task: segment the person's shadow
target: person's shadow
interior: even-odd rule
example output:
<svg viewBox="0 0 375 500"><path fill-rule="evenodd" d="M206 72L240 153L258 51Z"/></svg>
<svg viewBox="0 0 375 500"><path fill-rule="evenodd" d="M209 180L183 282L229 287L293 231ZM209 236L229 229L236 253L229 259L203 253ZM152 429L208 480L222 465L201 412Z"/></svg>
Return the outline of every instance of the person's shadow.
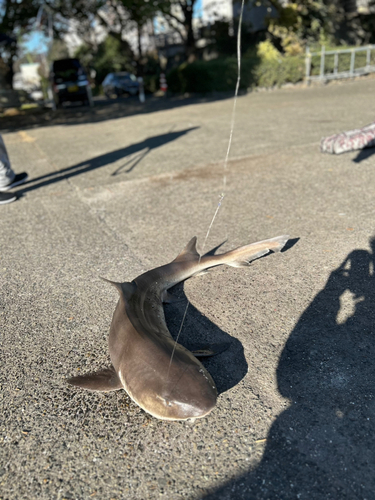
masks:
<svg viewBox="0 0 375 500"><path fill-rule="evenodd" d="M289 338L281 355L277 371L278 389L283 396L290 399L290 407L277 418L269 433L263 458L256 468L223 486L204 499L299 499L303 500L326 499L375 499L375 274L374 270L375 252L375 238L371 242L372 251L354 250L330 276L325 287L316 297L300 318Z"/></svg>
<svg viewBox="0 0 375 500"><path fill-rule="evenodd" d="M182 137L188 133L200 127L192 127L181 131L171 132L151 137L137 143L92 158L60 170L51 172L42 176L32 179L23 185L19 192L20 194L68 179L102 167L122 159L126 161L111 174L113 176L123 173L129 173L152 151Z"/></svg>

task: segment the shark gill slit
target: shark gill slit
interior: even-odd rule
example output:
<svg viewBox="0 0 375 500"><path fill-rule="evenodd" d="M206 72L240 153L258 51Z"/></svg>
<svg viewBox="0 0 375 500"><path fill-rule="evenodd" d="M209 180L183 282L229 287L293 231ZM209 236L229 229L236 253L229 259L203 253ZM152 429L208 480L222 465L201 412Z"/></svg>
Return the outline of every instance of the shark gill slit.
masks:
<svg viewBox="0 0 375 500"><path fill-rule="evenodd" d="M232 143L232 140L235 123L235 119L237 100L241 76L240 72L241 70L241 31L243 15L244 5L245 0L241 0L241 5L239 21L237 33L237 71L238 71L233 104L232 110L231 123L228 145L223 167L223 176L222 191L219 197L219 201L209 226L203 243L202 250L199 256L198 264L200 264L202 256L204 253L205 246L211 230L218 213L221 207L226 194L227 174L228 161ZM187 298L187 302L179 330L175 341L170 360L167 374L166 385L167 385L169 377L170 369L175 351L186 317L190 302Z"/></svg>

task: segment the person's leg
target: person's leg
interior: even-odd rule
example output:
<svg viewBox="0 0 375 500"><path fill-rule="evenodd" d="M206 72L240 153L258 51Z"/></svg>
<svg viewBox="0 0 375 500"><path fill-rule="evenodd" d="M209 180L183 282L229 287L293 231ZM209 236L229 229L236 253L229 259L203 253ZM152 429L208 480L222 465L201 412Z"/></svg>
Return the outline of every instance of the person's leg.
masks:
<svg viewBox="0 0 375 500"><path fill-rule="evenodd" d="M12 183L15 177L15 174L11 168L9 159L5 145L0 133L0 189L7 186Z"/></svg>
<svg viewBox="0 0 375 500"><path fill-rule="evenodd" d="M10 162L4 142L0 133L0 192L7 191L25 182L28 178L28 175L25 171L19 174L15 174L10 166Z"/></svg>

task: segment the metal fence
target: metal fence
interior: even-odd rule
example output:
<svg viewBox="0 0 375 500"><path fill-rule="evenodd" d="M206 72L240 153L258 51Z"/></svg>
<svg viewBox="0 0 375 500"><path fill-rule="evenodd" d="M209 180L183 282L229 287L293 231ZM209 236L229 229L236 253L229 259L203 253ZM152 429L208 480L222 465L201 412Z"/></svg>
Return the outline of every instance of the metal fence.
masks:
<svg viewBox="0 0 375 500"><path fill-rule="evenodd" d="M312 81L323 81L345 78L349 78L370 73L375 72L375 45L370 45L363 47L359 47L348 49L339 49L326 51L323 45L320 52L311 52L307 46L305 59L306 69L306 80L308 83ZM316 61L316 64L313 64L313 57Z"/></svg>

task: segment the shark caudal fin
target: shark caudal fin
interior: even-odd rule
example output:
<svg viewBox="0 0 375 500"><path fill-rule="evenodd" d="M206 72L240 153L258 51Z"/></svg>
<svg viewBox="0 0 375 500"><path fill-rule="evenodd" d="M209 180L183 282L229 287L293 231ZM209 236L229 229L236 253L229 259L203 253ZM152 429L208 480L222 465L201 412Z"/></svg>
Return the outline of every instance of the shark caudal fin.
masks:
<svg viewBox="0 0 375 500"><path fill-rule="evenodd" d="M284 246L289 239L289 235L283 235L274 238L258 242L238 248L221 255L217 256L221 261L220 263L228 265L232 267L248 267L252 261L261 257L272 251L273 252L279 252Z"/></svg>

